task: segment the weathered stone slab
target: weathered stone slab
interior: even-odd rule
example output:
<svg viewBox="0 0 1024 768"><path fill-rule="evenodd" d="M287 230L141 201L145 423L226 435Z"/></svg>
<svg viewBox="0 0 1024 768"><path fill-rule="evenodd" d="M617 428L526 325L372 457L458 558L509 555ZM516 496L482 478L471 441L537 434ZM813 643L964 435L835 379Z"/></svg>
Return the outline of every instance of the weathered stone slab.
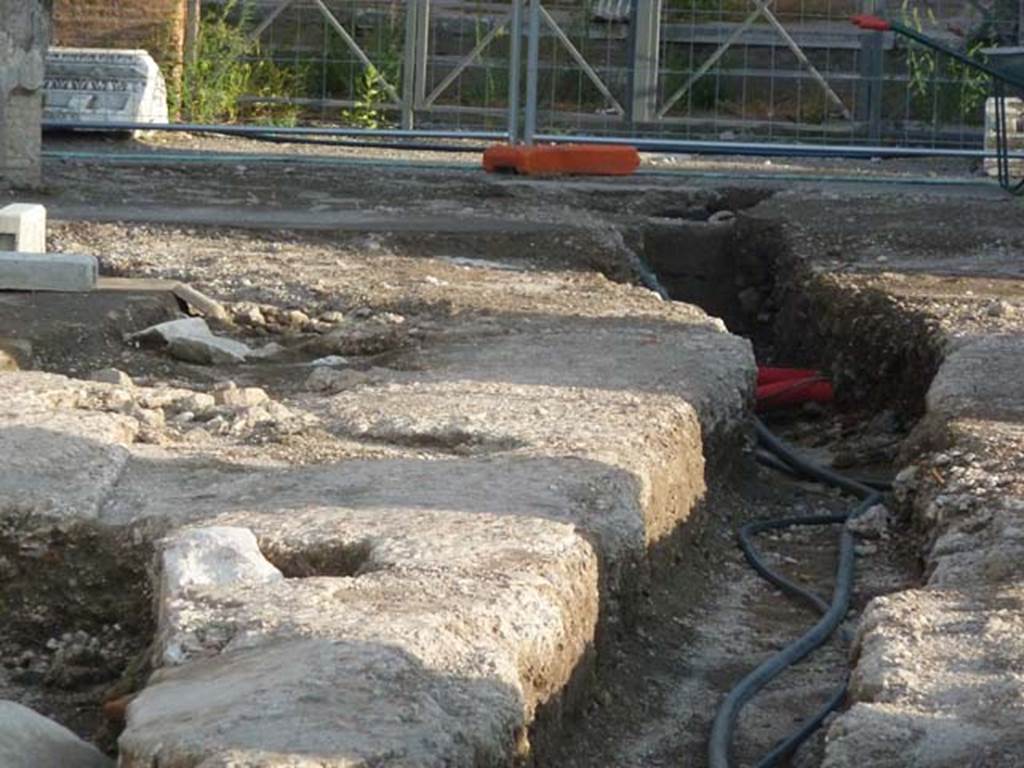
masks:
<svg viewBox="0 0 1024 768"><path fill-rule="evenodd" d="M28 708L11 701L0 701L0 764L5 768L114 768L114 761L102 754L93 746L83 741L68 729Z"/></svg>
<svg viewBox="0 0 1024 768"><path fill-rule="evenodd" d="M95 288L98 274L98 262L93 256L70 254L30 254L11 252L0 252L0 290L73 292L90 291Z"/></svg>
<svg viewBox="0 0 1024 768"><path fill-rule="evenodd" d="M46 207L36 204L11 204L0 209L0 252L7 251L30 253L46 253Z"/></svg>
<svg viewBox="0 0 1024 768"><path fill-rule="evenodd" d="M44 120L51 121L88 123L108 121L138 123L166 123L168 119L166 85L158 66L145 50L112 50L77 48L50 48L46 58Z"/></svg>

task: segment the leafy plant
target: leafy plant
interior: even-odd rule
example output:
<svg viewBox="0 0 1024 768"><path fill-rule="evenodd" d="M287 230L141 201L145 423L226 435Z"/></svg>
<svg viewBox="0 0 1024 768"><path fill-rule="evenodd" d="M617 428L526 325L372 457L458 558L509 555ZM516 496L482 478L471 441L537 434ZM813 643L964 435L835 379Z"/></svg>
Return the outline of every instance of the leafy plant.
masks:
<svg viewBox="0 0 1024 768"><path fill-rule="evenodd" d="M365 67L359 63L360 71L355 82L355 92L351 95L355 106L342 112L342 120L348 125L369 129L389 128L393 123L388 116L387 105L391 103L393 97L386 86L398 84L401 62L402 32L395 22L378 28L377 33L377 42L373 56L375 63Z"/></svg>
<svg viewBox="0 0 1024 768"><path fill-rule="evenodd" d="M342 117L346 124L360 128L377 129L388 127L390 123L381 107L389 100L389 95L381 82L381 75L378 69L372 65L364 68L361 79L357 83L356 105L351 109L343 111Z"/></svg>
<svg viewBox="0 0 1024 768"><path fill-rule="evenodd" d="M219 9L205 9L197 42L198 48L193 61L185 66L180 92L175 99L184 120L201 123L236 122L244 116L255 120L290 124L296 121L299 109L293 105L268 103L267 99L294 94L302 86L303 73L294 68L284 67L260 57L259 41L251 38L245 31L251 13L249 1L229 0Z"/></svg>
<svg viewBox="0 0 1024 768"><path fill-rule="evenodd" d="M913 101L913 112L929 114L932 122L948 122L958 119L976 122L980 120L980 111L988 94L989 80L987 75L947 56L919 45L912 45L907 48L906 57L909 81L908 85ZM925 28L925 18L932 26L937 23L933 12L929 9L923 18L919 8L909 6L909 0L902 0L901 13L904 23L920 32ZM965 44L967 56L976 56L986 45L986 41L977 39Z"/></svg>

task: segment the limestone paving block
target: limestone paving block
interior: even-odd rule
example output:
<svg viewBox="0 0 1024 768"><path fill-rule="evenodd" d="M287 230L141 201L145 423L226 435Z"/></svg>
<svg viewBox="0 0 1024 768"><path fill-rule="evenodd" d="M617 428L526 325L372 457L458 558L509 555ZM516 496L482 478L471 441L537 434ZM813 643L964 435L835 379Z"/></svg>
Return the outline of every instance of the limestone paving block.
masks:
<svg viewBox="0 0 1024 768"><path fill-rule="evenodd" d="M98 273L98 264L95 258L90 256L70 254L29 254L10 252L0 252L0 290L74 292L92 291L95 287Z"/></svg>
<svg viewBox="0 0 1024 768"><path fill-rule="evenodd" d="M147 52L142 50L111 50L80 48L50 48L46 58L46 71L43 120L67 122L99 122L166 123L168 119L166 84L157 64Z"/></svg>
<svg viewBox="0 0 1024 768"><path fill-rule="evenodd" d="M46 252L46 207L36 204L11 204L0 209L0 250L41 254Z"/></svg>
<svg viewBox="0 0 1024 768"><path fill-rule="evenodd" d="M26 707L11 701L0 701L0 764L5 768L114 768L115 762L66 728Z"/></svg>
<svg viewBox="0 0 1024 768"><path fill-rule="evenodd" d="M92 411L77 407L80 401L79 385L65 377L31 372L0 373L0 390L5 394L0 400L0 510L14 508L63 517L95 518L104 500L123 472L128 457L127 448L133 441L137 428L134 420L122 414Z"/></svg>

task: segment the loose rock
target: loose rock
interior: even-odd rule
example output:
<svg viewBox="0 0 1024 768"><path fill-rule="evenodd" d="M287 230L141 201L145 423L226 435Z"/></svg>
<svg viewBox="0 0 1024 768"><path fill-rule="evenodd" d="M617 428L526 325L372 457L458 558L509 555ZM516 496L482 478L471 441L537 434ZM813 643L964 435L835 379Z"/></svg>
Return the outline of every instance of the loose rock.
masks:
<svg viewBox="0 0 1024 768"><path fill-rule="evenodd" d="M114 761L100 753L96 748L80 739L68 729L17 703L10 701L0 701L0 764L6 768L114 768Z"/></svg>
<svg viewBox="0 0 1024 768"><path fill-rule="evenodd" d="M112 384L124 387L130 387L134 386L133 379L127 373L115 368L105 368L90 373L88 378L93 381L104 383Z"/></svg>

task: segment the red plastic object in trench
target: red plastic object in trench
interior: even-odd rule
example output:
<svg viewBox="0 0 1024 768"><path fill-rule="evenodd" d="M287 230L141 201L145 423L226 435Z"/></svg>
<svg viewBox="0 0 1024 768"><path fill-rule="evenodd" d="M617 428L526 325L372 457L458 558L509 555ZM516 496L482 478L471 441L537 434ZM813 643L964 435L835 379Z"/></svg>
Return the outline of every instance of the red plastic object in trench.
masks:
<svg viewBox="0 0 1024 768"><path fill-rule="evenodd" d="M756 411L761 412L778 408L800 405L807 402L828 403L834 399L833 385L814 370L771 368L764 367L758 369L758 385L756 391Z"/></svg>

